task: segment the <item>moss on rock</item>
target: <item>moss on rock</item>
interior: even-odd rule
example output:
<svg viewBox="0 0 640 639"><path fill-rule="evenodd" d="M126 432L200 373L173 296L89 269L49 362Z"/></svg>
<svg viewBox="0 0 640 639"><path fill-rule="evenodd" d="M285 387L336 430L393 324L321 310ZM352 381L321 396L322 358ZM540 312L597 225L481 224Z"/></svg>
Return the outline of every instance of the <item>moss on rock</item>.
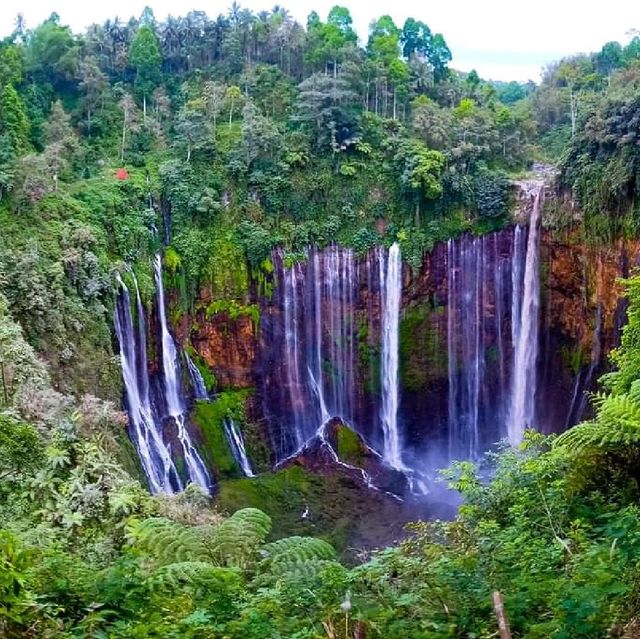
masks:
<svg viewBox="0 0 640 639"><path fill-rule="evenodd" d="M432 308L428 302L407 308L401 320L399 340L400 344L400 372L403 388L412 391L420 391L427 390L429 385L432 380L446 374L447 366L447 353L446 344L442 344L433 315L444 311L443 307Z"/></svg>
<svg viewBox="0 0 640 639"><path fill-rule="evenodd" d="M229 397L237 393L223 393L213 402L200 401L196 403L192 416L193 422L200 428L203 438L203 452L210 465L214 470L218 478L227 477L241 477L241 471L233 455L224 431L224 420L231 415L231 407L236 398Z"/></svg>

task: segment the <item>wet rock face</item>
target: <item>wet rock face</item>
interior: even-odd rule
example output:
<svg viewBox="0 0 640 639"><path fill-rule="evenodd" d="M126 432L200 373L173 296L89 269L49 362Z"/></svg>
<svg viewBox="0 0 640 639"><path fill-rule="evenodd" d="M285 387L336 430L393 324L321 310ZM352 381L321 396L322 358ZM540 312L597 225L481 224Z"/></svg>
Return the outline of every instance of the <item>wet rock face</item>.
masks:
<svg viewBox="0 0 640 639"><path fill-rule="evenodd" d="M191 331L191 341L196 351L202 358L213 372L220 386L224 388L231 388L236 389L253 387L255 378L255 366L258 344L254 323L249 316L240 316L234 319L226 313L213 315L210 319L202 318Z"/></svg>
<svg viewBox="0 0 640 639"><path fill-rule="evenodd" d="M547 324L556 329L569 340L575 342L587 350L591 348L597 309L601 307L603 346L606 352L617 344L617 333L620 328L620 306L623 294L623 286L620 279L628 276L630 269L640 264L640 241L617 241L614 246L591 246L575 241L570 237L563 241L556 240L547 232L542 246L543 260L548 266L546 276L543 272L543 287L547 295Z"/></svg>
<svg viewBox="0 0 640 639"><path fill-rule="evenodd" d="M539 428L546 431L560 430L586 415L583 394L592 387L605 366L608 351L616 345L624 316L619 279L640 263L640 241L619 242L612 246L594 247L584 245L571 233L561 238L544 231L540 247L541 299L537 403ZM181 341L190 343L215 374L219 388L254 388L252 416L266 424L272 451L289 454L300 445L295 441L292 414L310 417L316 428L320 421L314 415L316 400L312 387L298 388L292 395L292 384L299 384L286 362L286 352L298 348L299 366L294 372L306 381L309 363L315 362L314 341L317 337L312 318L299 309L314 309L314 288L301 282L315 278L313 263L300 263L286 301L283 265L275 257L275 271L267 278L270 292L267 296L253 289L245 303L260 306L259 326L247 315L232 316L224 311L208 315L205 310L211 299L200 300L196 315L183 317L177 331ZM427 254L419 271L404 268L400 337L400 395L399 422L407 448L437 459L448 449L449 355L460 357L462 349L471 347L461 342L449 349L450 332L461 334L479 319L467 307L457 306L454 318L449 317L449 288L451 284L446 243ZM340 270L332 281L324 275L320 300L320 337L323 347L319 367L331 403L337 404L341 385L348 386L348 420L375 448L380 449L379 417L381 320L381 292L377 258L373 253L366 257L340 262ZM456 240L467 256L484 260L483 275L476 293L482 304L481 327L473 326L482 356L480 406L494 406L494 398L505 391L510 379L510 302L503 290L511 286L507 266L514 252L514 229L506 229L479 240L469 237ZM483 408L481 416L487 446L497 439L497 418L493 409ZM297 341L287 343L286 320L297 325ZM338 312L348 317L348 327L338 331ZM332 282L343 289L328 290ZM338 306L335 296L345 296ZM287 455L274 452L276 460ZM345 370L336 371L338 361Z"/></svg>
<svg viewBox="0 0 640 639"><path fill-rule="evenodd" d="M380 455L367 444L362 436L338 418L334 418L324 425L323 430L310 439L295 455L284 462L283 467L297 464L314 473L323 475L339 473L364 485L397 495L405 495L408 490L408 482L404 474L384 464Z"/></svg>

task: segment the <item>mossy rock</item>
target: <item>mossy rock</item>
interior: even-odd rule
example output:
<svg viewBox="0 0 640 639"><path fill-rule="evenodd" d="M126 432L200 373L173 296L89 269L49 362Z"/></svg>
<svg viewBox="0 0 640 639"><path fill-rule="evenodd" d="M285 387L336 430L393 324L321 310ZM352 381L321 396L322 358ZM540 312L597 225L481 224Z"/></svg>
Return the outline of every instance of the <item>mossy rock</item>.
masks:
<svg viewBox="0 0 640 639"><path fill-rule="evenodd" d="M193 421L199 428L202 434L203 440L202 452L218 479L240 477L242 472L233 455L224 430L224 420L228 415L225 403L217 400L212 402L202 401L197 402L191 416Z"/></svg>
<svg viewBox="0 0 640 639"><path fill-rule="evenodd" d="M434 308L427 302L406 309L400 323L399 340L400 362L400 372L402 387L410 392L426 391L433 380L447 374L447 346L438 333L437 326L433 319L433 315L443 311L443 307Z"/></svg>
<svg viewBox="0 0 640 639"><path fill-rule="evenodd" d="M348 426L340 422L337 422L333 424L331 436L337 454L341 461L354 465L362 467L366 461L367 451L366 446L360 436Z"/></svg>

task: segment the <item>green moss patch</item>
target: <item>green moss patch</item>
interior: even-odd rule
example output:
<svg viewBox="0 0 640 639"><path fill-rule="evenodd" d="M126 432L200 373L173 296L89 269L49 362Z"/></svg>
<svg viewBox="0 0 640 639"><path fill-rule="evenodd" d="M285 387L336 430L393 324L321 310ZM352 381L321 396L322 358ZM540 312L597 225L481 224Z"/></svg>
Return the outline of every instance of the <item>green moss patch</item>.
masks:
<svg viewBox="0 0 640 639"><path fill-rule="evenodd" d="M224 431L224 420L228 417L234 418L242 412L246 394L241 392L227 392L220 394L213 402L197 402L192 417L193 421L201 430L204 442L203 452L219 478L240 477L242 473L233 455Z"/></svg>
<svg viewBox="0 0 640 639"><path fill-rule="evenodd" d="M341 460L350 464L358 466L362 466L364 462L364 457L365 453L362 442L356 433L344 424L340 424L335 431L337 454Z"/></svg>
<svg viewBox="0 0 640 639"><path fill-rule="evenodd" d="M400 372L403 388L412 391L420 391L427 390L431 381L445 374L447 369L447 355L446 344L442 343L437 328L433 319L433 314L441 311L442 307L431 308L428 302L408 308L401 319L400 328Z"/></svg>

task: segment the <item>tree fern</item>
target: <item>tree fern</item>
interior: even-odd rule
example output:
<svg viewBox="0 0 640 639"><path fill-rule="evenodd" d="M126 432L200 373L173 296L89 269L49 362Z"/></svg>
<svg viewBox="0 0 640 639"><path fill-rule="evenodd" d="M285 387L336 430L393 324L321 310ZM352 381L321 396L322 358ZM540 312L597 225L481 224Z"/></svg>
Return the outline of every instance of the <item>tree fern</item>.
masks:
<svg viewBox="0 0 640 639"><path fill-rule="evenodd" d="M261 553L264 558L263 563L267 563L272 566L283 563L292 562L301 563L312 560L332 560L336 558L336 553L333 547L325 541L317 538L297 536L292 536L267 544L261 549Z"/></svg>
<svg viewBox="0 0 640 639"><path fill-rule="evenodd" d="M133 547L148 555L159 565L193 561L210 561L211 557L202 535L196 527L188 527L164 518L150 518L140 521L136 521L129 526L128 534Z"/></svg>
<svg viewBox="0 0 640 639"><path fill-rule="evenodd" d="M640 379L632 383L629 392L614 395L608 394L600 394L595 396L593 401L596 408L596 418L592 421L578 425L560 436L556 441L556 446L562 446L577 452L594 448L608 450L617 449L640 444Z"/></svg>
<svg viewBox="0 0 640 639"><path fill-rule="evenodd" d="M265 540L271 529L271 518L259 509L247 508L236 512L213 531L211 538L208 542L214 557L221 565L234 566L246 568L255 560L258 548Z"/></svg>
<svg viewBox="0 0 640 639"><path fill-rule="evenodd" d="M285 580L289 583L293 582L315 580L321 572L333 567L340 566L336 560L336 553L333 547L323 540L309 537L294 536L264 545L260 552L263 558L259 566L260 575L256 579L256 585L267 585L279 580Z"/></svg>
<svg viewBox="0 0 640 639"><path fill-rule="evenodd" d="M185 561L162 566L149 576L148 583L152 590L165 592L178 590L186 588L204 590L208 593L231 589L239 585L241 580L237 571L227 568L218 567L204 561Z"/></svg>

